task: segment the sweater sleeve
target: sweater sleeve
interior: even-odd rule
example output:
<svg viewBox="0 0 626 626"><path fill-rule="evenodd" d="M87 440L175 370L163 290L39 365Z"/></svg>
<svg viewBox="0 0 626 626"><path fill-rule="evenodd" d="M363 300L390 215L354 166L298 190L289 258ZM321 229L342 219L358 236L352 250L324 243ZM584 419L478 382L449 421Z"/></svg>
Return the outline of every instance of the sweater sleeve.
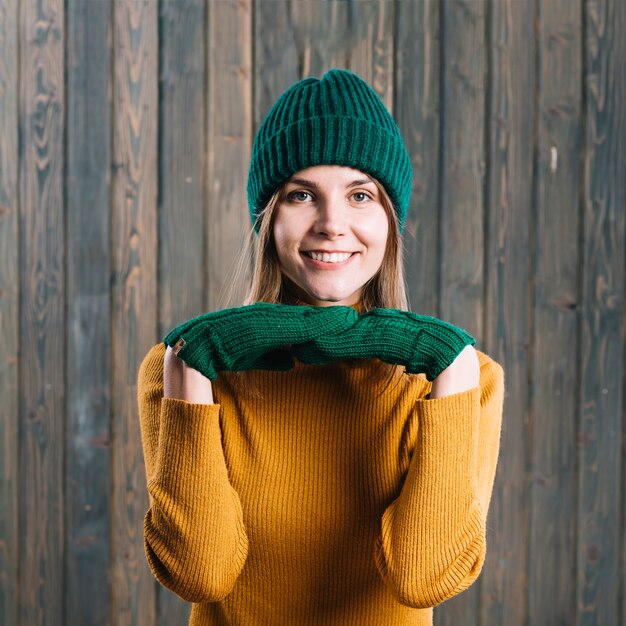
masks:
<svg viewBox="0 0 626 626"><path fill-rule="evenodd" d="M437 605L469 587L480 574L486 554L486 521L494 480L500 441L504 384L502 367L480 352L480 384L477 388L442 398L418 401L418 432L416 444L400 494L383 513L381 532L376 547L376 564L391 593L402 603L412 607L425 608Z"/></svg>
<svg viewBox="0 0 626 626"><path fill-rule="evenodd" d="M222 446L219 419L220 406L189 403L183 400L163 397L163 365L165 350L164 344L157 344L149 351L138 370L138 404L150 504L144 520L144 542L148 563L157 580L185 600L192 602L207 602L221 600L231 591L246 560L248 544L239 497L230 484Z"/></svg>

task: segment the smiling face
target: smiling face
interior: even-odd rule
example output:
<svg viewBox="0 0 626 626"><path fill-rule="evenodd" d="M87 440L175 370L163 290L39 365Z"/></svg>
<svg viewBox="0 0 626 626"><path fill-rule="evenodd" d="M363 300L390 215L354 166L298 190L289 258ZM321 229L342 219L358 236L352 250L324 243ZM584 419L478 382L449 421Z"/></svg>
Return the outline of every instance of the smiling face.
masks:
<svg viewBox="0 0 626 626"><path fill-rule="evenodd" d="M295 286L298 296L311 305L323 306L355 304L360 299L363 287L380 269L385 253L389 229L389 221L377 187L371 178L359 170L338 165L321 165L298 171L286 182L277 205L273 225L273 237L282 275Z"/></svg>

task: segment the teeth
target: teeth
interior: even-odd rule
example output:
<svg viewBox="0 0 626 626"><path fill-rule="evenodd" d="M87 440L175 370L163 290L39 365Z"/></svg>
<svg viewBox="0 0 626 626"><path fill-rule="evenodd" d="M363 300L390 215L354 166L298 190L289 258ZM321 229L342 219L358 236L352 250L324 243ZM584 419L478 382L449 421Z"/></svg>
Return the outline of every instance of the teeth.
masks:
<svg viewBox="0 0 626 626"><path fill-rule="evenodd" d="M318 261L334 263L346 261L350 257L352 253L319 253L310 251L312 252L306 252L311 258Z"/></svg>

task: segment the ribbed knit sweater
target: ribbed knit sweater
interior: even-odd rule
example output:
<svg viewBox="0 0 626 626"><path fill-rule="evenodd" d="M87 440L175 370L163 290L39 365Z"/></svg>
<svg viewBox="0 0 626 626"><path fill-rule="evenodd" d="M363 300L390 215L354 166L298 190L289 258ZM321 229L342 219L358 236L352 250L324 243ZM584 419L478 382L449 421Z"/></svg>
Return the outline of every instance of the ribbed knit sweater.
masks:
<svg viewBox="0 0 626 626"><path fill-rule="evenodd" d="M431 384L423 376L407 374L397 366L391 381L380 376L377 359L306 365L297 361L293 371L222 372L213 384L214 405L195 404L163 396L164 343L158 343L145 356L138 374L138 400L150 502L144 525L146 555L153 574L166 587L193 604L190 626L236 625L241 626L431 626L433 607L469 587L479 576L486 554L486 521L498 457L503 397L503 369L480 351L480 387L442 398L427 399Z"/></svg>

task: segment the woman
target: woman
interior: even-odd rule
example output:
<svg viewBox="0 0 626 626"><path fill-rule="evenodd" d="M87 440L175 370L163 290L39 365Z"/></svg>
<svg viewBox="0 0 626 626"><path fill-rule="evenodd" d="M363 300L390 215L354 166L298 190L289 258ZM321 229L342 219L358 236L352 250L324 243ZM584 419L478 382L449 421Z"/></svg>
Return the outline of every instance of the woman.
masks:
<svg viewBox="0 0 626 626"><path fill-rule="evenodd" d="M307 77L291 86L270 109L255 138L248 182L248 204L258 238L252 286L243 306L205 314L178 326L148 352L139 370L138 398L150 501L144 528L147 561L159 582L193 604L190 625L432 625L432 608L474 583L484 563L486 519L497 461L503 397L503 372L498 364L473 348L473 339L462 330L435 318L408 313L402 266L401 238L412 185L410 160L394 120L370 86L352 72L332 68L320 79Z"/></svg>

